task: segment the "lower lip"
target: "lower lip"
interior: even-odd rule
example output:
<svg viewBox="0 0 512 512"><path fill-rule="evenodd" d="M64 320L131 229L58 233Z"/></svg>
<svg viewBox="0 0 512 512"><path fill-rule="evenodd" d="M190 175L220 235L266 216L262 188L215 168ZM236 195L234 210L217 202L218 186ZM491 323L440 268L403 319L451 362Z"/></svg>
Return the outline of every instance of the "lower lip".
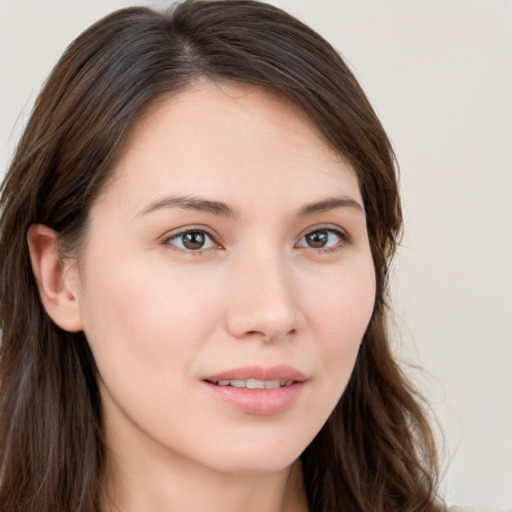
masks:
<svg viewBox="0 0 512 512"><path fill-rule="evenodd" d="M291 385L273 389L256 389L240 388L229 386L219 386L203 380L203 383L209 392L213 394L234 408L245 413L257 415L274 415L283 412L294 404L298 399L305 386L305 382L296 382Z"/></svg>

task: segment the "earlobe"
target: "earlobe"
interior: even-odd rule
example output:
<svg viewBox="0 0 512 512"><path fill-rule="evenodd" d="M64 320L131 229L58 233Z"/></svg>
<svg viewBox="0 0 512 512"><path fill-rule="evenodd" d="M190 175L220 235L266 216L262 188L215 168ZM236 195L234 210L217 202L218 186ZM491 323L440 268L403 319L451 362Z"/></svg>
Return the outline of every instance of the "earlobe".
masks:
<svg viewBox="0 0 512 512"><path fill-rule="evenodd" d="M57 245L57 233L52 229L42 224L34 224L28 230L27 237L32 267L37 284L41 300L45 309L52 320L61 328L70 332L77 332L83 329L81 312L76 290L76 279L73 279L73 274L60 257Z"/></svg>

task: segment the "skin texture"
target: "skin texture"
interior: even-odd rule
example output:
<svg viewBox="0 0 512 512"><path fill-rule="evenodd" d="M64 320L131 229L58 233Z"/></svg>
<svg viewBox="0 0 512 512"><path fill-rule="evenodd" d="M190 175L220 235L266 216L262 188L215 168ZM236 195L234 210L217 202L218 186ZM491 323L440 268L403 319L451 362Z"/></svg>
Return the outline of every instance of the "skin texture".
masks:
<svg viewBox="0 0 512 512"><path fill-rule="evenodd" d="M44 305L55 322L67 330L84 330L97 362L112 474L105 509L132 512L184 510L265 511L306 510L298 457L321 428L344 391L373 308L375 291L374 272L357 178L351 166L324 143L315 126L288 100L259 88L205 82L155 104L133 127L112 181L92 208L86 241L77 261L58 261L54 232L43 226L32 226L29 236L32 260ZM249 365L264 368L289 364L307 377L295 402L276 414L252 414L240 410L211 393L203 380L209 375ZM167 201L177 196L226 203L233 214L195 209ZM199 250L188 249L179 234L185 229L209 233ZM299 213L308 205L340 197L346 205ZM304 235L323 229L325 247L311 247L312 238Z"/></svg>

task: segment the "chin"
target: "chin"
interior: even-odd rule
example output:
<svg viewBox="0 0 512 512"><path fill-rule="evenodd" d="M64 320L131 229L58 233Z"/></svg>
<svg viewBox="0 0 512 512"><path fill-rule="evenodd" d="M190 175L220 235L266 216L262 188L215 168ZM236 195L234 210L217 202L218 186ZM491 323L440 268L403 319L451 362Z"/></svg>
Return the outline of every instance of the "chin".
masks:
<svg viewBox="0 0 512 512"><path fill-rule="evenodd" d="M259 460L250 460L246 457L240 458L240 460L233 460L223 464L219 470L224 473L234 474L248 476L257 476L268 475L278 473L287 469L299 458L287 458L271 457L267 459L268 454L264 454L260 453Z"/></svg>
<svg viewBox="0 0 512 512"><path fill-rule="evenodd" d="M290 439L292 436L285 440L259 439L247 439L238 443L234 442L223 448L220 454L216 448L215 454L210 451L208 461L203 461L208 465L216 467L219 472L243 475L262 475L280 472L290 467L301 455L308 443L298 443L298 438Z"/></svg>

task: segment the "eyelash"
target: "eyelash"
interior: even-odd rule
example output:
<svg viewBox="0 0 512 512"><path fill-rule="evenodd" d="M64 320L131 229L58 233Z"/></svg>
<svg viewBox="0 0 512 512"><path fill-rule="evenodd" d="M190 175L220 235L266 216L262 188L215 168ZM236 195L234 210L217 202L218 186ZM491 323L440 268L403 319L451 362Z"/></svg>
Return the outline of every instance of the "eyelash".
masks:
<svg viewBox="0 0 512 512"><path fill-rule="evenodd" d="M322 232L327 232L338 237L339 241L331 247L323 248L316 248L305 245L301 245L295 244L294 247L302 247L322 254L334 252L342 248L351 243L349 235L343 230L337 227L336 228L328 226L320 226L305 233L300 236L299 241L315 233ZM177 247L172 241L191 233L198 233L206 235L211 241L214 244L219 248L220 244L216 235L210 231L204 228L188 228L164 238L162 243L168 246L173 250L185 253L192 256L200 255L212 248L200 248L196 250L182 247Z"/></svg>
<svg viewBox="0 0 512 512"><path fill-rule="evenodd" d="M300 246L313 251L322 254L336 252L352 242L348 234L343 230L341 228L328 226L320 226L313 229L305 233L300 237L299 241L315 233L322 232L327 232L336 235L339 239L337 243L330 247L322 248L317 248L305 246Z"/></svg>
<svg viewBox="0 0 512 512"><path fill-rule="evenodd" d="M196 256L201 255L210 248L205 249L201 248L196 250L178 247L171 242L187 234L192 233L200 233L206 235L206 237L210 239L212 243L216 245L216 249L220 247L220 244L215 234L204 228L187 228L177 233L167 236L163 239L163 243L169 247L173 250L184 253L191 256Z"/></svg>

